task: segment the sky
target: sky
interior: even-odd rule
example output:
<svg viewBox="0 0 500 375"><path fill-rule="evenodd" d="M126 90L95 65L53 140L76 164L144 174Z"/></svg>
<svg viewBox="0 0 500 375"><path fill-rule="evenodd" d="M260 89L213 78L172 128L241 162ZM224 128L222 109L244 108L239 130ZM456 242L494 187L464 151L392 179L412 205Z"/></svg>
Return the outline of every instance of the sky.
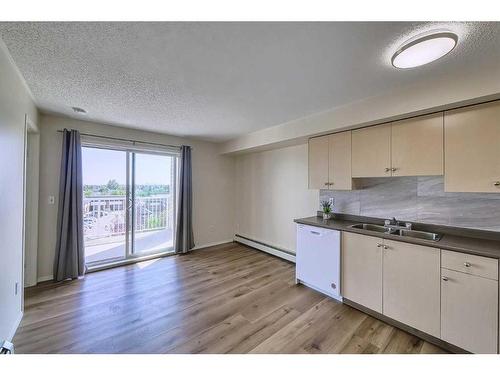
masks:
<svg viewBox="0 0 500 375"><path fill-rule="evenodd" d="M120 185L126 185L126 152L86 147L82 148L83 185L98 185L105 184L110 180L115 179ZM136 154L136 184L142 185L151 184L169 185L170 181L171 171L170 157L162 155L140 154Z"/></svg>

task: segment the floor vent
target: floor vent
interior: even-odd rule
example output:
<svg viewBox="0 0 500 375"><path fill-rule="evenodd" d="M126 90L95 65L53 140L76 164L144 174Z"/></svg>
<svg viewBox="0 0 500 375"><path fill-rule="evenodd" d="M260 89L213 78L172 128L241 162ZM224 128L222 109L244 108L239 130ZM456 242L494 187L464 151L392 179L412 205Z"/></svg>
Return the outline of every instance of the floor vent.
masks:
<svg viewBox="0 0 500 375"><path fill-rule="evenodd" d="M295 263L295 254L286 250L278 248L274 246L266 244L260 241L258 241L236 234L234 240L239 243L246 245L273 255L294 263Z"/></svg>

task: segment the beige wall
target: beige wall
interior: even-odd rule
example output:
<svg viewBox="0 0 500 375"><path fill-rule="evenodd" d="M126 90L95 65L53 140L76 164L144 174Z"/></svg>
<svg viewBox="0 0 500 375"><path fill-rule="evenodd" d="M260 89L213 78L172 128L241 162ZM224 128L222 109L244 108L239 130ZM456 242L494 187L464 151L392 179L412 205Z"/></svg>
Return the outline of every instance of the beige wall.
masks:
<svg viewBox="0 0 500 375"><path fill-rule="evenodd" d="M192 146L193 172L194 235L197 248L212 244L232 240L233 234L234 168L234 159L228 156L219 155L217 144L213 143L189 140L166 135L53 116L43 115L40 122L40 192L39 225L38 274L40 280L51 278L55 245L56 231L57 204L48 205L48 196L55 196L55 202L58 202L58 185L62 134L56 131L65 128L79 130L84 133L160 143L177 145L186 144Z"/></svg>
<svg viewBox="0 0 500 375"><path fill-rule="evenodd" d="M37 111L27 87L12 61L2 41L0 39L0 158L1 162L0 181L0 241L0 342L4 339L10 339L21 317L22 300L23 250L23 192L25 115L28 114L32 121L37 122ZM18 295L15 294L15 283L19 283Z"/></svg>
<svg viewBox="0 0 500 375"><path fill-rule="evenodd" d="M290 251L295 252L296 247L295 226L293 219L308 216L313 216L318 208L319 191L315 190L308 190L307 145L299 145L279 149L240 155L236 157L235 172L236 183L235 224L235 232L243 236Z"/></svg>

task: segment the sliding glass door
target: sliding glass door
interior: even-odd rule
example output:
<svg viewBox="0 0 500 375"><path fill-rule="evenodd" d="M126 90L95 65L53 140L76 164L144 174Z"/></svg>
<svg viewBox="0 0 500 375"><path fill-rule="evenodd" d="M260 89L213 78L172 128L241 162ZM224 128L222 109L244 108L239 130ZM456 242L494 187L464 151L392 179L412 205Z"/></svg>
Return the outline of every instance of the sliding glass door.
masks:
<svg viewBox="0 0 500 375"><path fill-rule="evenodd" d="M133 200L131 250L132 256L141 256L173 249L174 224L175 183L176 157L165 155L141 153L134 153L132 165L133 182L132 195Z"/></svg>
<svg viewBox="0 0 500 375"><path fill-rule="evenodd" d="M134 258L138 258L173 251L177 173L177 165L178 155L174 154L112 149L108 148L85 146L82 150L84 197L83 198L83 211L85 254L86 264L90 267L106 265Z"/></svg>

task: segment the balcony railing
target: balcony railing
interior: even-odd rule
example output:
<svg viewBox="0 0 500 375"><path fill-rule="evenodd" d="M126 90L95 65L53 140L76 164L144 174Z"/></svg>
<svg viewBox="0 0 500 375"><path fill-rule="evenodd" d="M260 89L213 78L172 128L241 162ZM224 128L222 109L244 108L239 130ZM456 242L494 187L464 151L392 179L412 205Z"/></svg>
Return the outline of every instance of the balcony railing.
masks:
<svg viewBox="0 0 500 375"><path fill-rule="evenodd" d="M84 226L84 235L87 240L92 239L122 235L126 233L126 196L94 196L83 198ZM134 226L135 232L141 232L172 228L172 214L173 204L171 195L161 195L163 196L145 197L135 197Z"/></svg>

